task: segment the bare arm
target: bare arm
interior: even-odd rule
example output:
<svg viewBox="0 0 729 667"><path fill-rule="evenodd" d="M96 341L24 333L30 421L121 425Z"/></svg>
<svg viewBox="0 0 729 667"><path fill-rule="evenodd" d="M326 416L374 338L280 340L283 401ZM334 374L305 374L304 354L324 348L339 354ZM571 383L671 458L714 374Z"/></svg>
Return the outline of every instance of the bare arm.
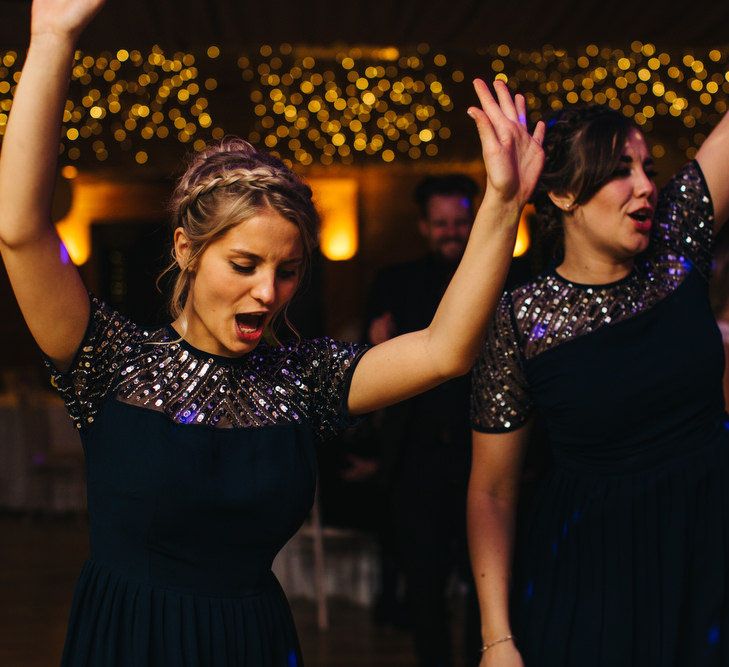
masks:
<svg viewBox="0 0 729 667"><path fill-rule="evenodd" d="M706 179L714 206L715 220L714 234L719 231L729 216L729 180L726 175L729 168L729 114L725 114L720 122L712 131L702 145L697 154L696 158Z"/></svg>
<svg viewBox="0 0 729 667"><path fill-rule="evenodd" d="M524 426L516 431L502 434L473 433L473 456L467 503L467 524L470 558L479 600L482 639L485 644L512 634L509 618L509 586L513 549L517 500L524 452L529 426ZM513 642L504 642L488 650L483 657L482 666L495 665L506 667L522 667L522 662Z"/></svg>
<svg viewBox="0 0 729 667"><path fill-rule="evenodd" d="M483 108L468 110L477 123L487 175L486 195L476 217L464 255L431 323L426 329L393 338L374 347L365 354L354 372L348 402L350 411L355 415L386 406L427 390L448 379L468 372L475 358L485 329L496 306L510 263L520 214L536 183L544 161L541 143L545 126L539 123L532 137L525 128L525 99L518 95L513 102L505 84L496 81L497 102L483 82L477 81L475 85Z"/></svg>
<svg viewBox="0 0 729 667"><path fill-rule="evenodd" d="M69 364L82 338L88 320L89 306L87 294L76 269L61 251L61 242L51 222L50 211L56 167L62 115L76 40L82 29L101 6L104 0L34 0L32 12L31 41L21 79L17 87L0 157L0 251L25 320L41 349L61 367Z"/></svg>

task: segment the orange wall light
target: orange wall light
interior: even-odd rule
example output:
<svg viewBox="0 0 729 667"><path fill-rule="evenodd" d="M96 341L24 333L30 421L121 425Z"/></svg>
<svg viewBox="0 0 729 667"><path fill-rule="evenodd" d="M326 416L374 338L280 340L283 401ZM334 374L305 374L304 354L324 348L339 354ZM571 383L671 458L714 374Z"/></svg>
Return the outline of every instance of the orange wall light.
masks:
<svg viewBox="0 0 729 667"><path fill-rule="evenodd" d="M74 176L63 174L69 181L72 192L72 199L70 208L64 217L56 223L58 233L72 262L77 265L82 265L90 259L92 248L91 229L93 224L101 224L105 221L159 221L165 214L161 202L164 197L165 190L154 184L117 182L85 175Z"/></svg>
<svg viewBox="0 0 729 667"><path fill-rule="evenodd" d="M519 257L525 254L529 248L530 244L530 237L528 221L535 213L535 208L531 203L525 206L522 212L517 232L517 236L513 252L513 257Z"/></svg>
<svg viewBox="0 0 729 667"><path fill-rule="evenodd" d="M328 259L334 261L341 261L350 259L356 255L359 242L357 212L357 206L358 184L355 178L313 178L307 180L314 193L314 200L321 217L320 245L323 255Z"/></svg>

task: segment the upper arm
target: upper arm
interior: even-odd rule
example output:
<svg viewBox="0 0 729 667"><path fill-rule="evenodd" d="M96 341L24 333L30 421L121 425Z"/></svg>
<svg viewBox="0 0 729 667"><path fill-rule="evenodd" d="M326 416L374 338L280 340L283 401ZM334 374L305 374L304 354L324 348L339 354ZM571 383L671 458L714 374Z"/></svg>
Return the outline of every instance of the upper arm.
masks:
<svg viewBox="0 0 729 667"><path fill-rule="evenodd" d="M696 159L700 166L706 180L713 204L715 220L715 232L719 230L729 216L729 179L727 175L729 168L729 114L725 114L720 122L712 131L704 142L696 155Z"/></svg>
<svg viewBox="0 0 729 667"><path fill-rule="evenodd" d="M53 226L49 224L34 240L11 247L0 243L0 251L15 295L24 318L33 336L43 353L51 359L57 367L63 369L69 366L81 342L89 320L89 297L76 268L70 260Z"/></svg>
<svg viewBox="0 0 729 667"><path fill-rule="evenodd" d="M364 414L393 404L419 394L432 388L449 378L439 375L429 366L423 364L423 359L429 359L428 330L420 330L393 338L368 349L355 369L348 398L348 406L351 414ZM432 368L438 368L435 363Z"/></svg>

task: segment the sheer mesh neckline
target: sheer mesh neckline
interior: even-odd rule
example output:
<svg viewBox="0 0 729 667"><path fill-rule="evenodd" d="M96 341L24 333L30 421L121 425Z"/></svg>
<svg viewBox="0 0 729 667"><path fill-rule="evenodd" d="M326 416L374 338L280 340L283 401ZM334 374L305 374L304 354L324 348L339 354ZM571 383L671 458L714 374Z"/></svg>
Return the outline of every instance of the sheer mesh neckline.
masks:
<svg viewBox="0 0 729 667"><path fill-rule="evenodd" d="M258 350L263 346L267 344L262 340L257 347L248 352L238 356L227 356L208 352L196 347L182 336L170 323L165 326L164 330L167 336L169 344L176 345L198 358L205 359L210 363L214 363L221 366L239 366L247 362L252 352Z"/></svg>
<svg viewBox="0 0 729 667"><path fill-rule="evenodd" d="M559 272L558 265L554 264L548 269L547 273L551 275L561 282L573 287L582 289L605 290L619 286L631 280L638 270L636 260L629 271L623 277L616 280L604 283L584 283L572 280L566 277Z"/></svg>

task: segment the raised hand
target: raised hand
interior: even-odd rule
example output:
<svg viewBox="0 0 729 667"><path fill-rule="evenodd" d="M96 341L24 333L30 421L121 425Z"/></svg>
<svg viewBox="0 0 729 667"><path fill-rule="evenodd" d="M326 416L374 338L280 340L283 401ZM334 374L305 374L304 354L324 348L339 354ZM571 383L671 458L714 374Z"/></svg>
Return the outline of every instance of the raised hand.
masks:
<svg viewBox="0 0 729 667"><path fill-rule="evenodd" d="M104 4L105 0L34 0L32 4L31 19L31 38L46 35L52 35L57 37L69 39L75 42L82 31Z"/></svg>
<svg viewBox="0 0 729 667"><path fill-rule="evenodd" d="M482 146L483 158L487 173L487 196L498 196L503 202L514 201L521 207L527 202L537 182L544 163L544 153L542 148L545 126L542 120L538 122L532 135L527 131L526 116L526 103L522 94L517 94L513 100L505 83L499 80L493 83L498 102L483 81L477 78L473 83L482 108L470 107L467 112L476 122Z"/></svg>

